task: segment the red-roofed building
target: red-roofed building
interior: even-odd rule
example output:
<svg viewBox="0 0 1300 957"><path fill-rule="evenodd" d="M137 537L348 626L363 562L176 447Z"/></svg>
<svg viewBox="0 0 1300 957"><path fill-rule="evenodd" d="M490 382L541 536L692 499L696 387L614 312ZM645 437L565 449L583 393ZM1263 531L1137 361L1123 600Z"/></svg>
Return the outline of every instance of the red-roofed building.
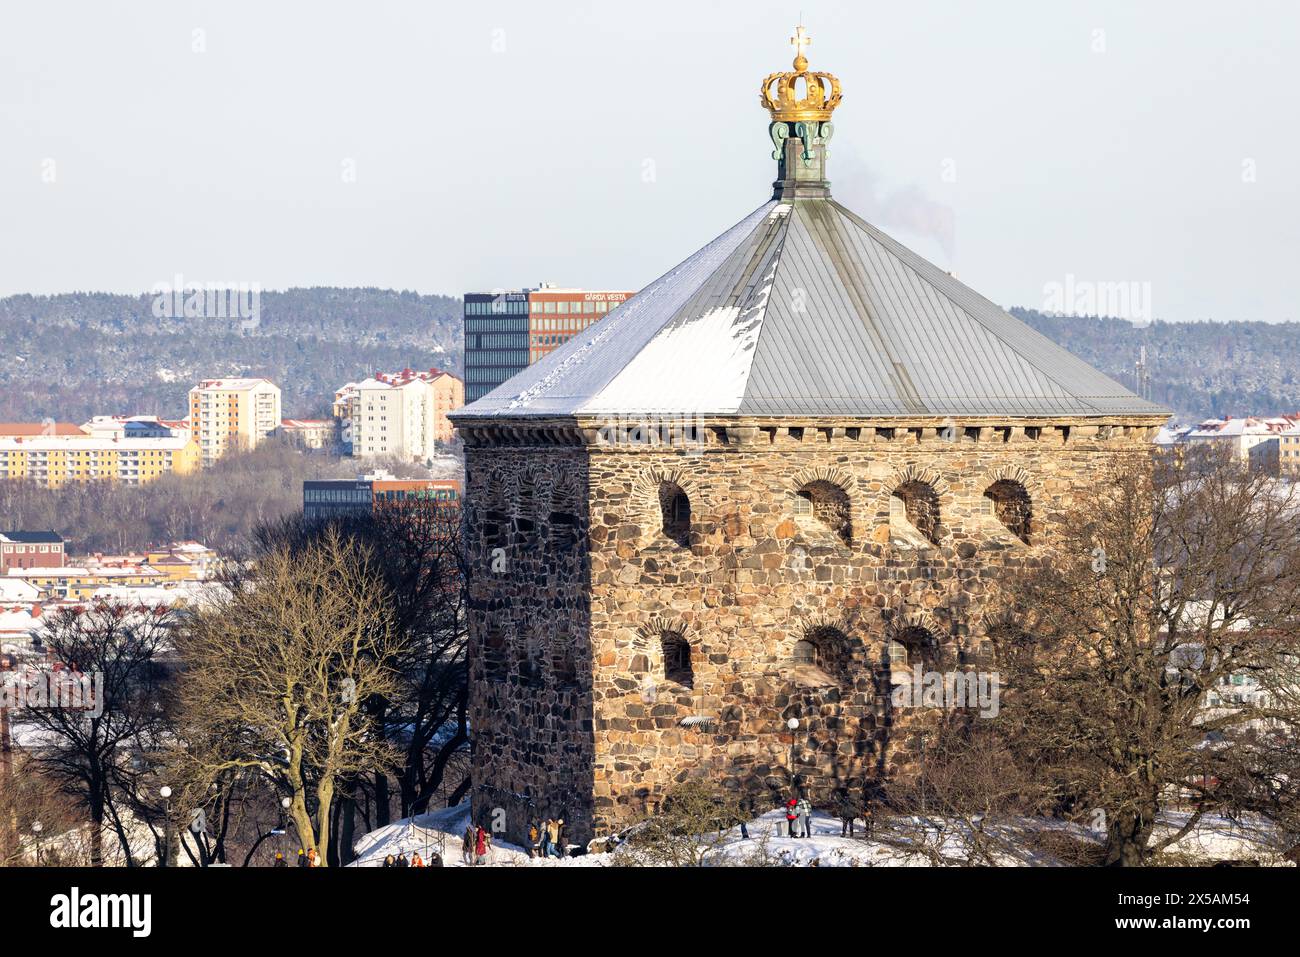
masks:
<svg viewBox="0 0 1300 957"><path fill-rule="evenodd" d="M390 455L419 461L432 457L435 443L449 443L455 432L447 414L464 406L464 382L450 373L435 367L428 370L404 369L396 373L377 372L371 377L360 382L348 383L335 392L334 413L340 424L344 443L354 455L366 457Z"/></svg>

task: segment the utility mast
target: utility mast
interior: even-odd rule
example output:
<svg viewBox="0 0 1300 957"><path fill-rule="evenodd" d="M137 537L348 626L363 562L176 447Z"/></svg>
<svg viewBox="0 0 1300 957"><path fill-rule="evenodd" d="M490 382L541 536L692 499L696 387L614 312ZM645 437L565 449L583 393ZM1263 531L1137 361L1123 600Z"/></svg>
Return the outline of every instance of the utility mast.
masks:
<svg viewBox="0 0 1300 957"><path fill-rule="evenodd" d="M1151 400L1151 392L1150 371L1145 344L1140 348L1138 358L1135 364L1135 376L1136 392L1141 398Z"/></svg>

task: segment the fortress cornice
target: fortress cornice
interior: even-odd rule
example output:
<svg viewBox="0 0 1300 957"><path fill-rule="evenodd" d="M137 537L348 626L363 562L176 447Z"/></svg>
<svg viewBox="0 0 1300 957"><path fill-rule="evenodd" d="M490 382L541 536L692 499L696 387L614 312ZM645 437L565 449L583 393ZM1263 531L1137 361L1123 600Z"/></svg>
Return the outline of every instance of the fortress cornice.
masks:
<svg viewBox="0 0 1300 957"><path fill-rule="evenodd" d="M457 422L463 442L470 447L553 448L559 446L585 447L597 451L631 453L679 449L695 451L818 448L898 447L924 445L1031 445L1043 448L1096 446L1110 448L1120 445L1148 446L1166 420L1165 415L1122 415L1053 417L1011 416L810 417L649 415L492 418Z"/></svg>

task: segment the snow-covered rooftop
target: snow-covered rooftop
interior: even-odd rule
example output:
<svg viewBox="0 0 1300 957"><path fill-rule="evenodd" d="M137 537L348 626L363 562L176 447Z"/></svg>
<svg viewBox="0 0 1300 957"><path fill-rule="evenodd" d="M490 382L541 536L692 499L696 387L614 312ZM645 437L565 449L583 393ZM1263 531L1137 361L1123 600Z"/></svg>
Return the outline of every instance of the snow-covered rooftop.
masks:
<svg viewBox="0 0 1300 957"><path fill-rule="evenodd" d="M452 415L453 421L545 416L651 414L798 416L1041 416L1166 415L1168 411L1131 393L831 199L770 200L593 325L482 398Z"/></svg>

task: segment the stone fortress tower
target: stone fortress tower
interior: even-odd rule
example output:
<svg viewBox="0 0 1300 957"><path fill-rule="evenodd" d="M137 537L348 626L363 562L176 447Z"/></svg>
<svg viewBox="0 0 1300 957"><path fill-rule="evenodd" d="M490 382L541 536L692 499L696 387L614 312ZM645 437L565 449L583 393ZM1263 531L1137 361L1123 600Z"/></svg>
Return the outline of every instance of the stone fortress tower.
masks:
<svg viewBox="0 0 1300 957"><path fill-rule="evenodd" d="M504 811L508 834L518 840L531 817L562 813L578 841L606 832L648 810L675 783L700 774L752 791L786 788L797 773L815 796L886 776L909 756L889 703L891 673L976 657L992 626L982 607L991 582L1050 538L1057 515L1117 457L1146 455L1167 411L1132 394L834 201L826 175L833 112L843 96L835 76L809 71L800 27L793 71L771 74L761 86L778 173L770 199L584 333L452 417L466 444L465 529L469 562L473 808L479 821Z"/></svg>

